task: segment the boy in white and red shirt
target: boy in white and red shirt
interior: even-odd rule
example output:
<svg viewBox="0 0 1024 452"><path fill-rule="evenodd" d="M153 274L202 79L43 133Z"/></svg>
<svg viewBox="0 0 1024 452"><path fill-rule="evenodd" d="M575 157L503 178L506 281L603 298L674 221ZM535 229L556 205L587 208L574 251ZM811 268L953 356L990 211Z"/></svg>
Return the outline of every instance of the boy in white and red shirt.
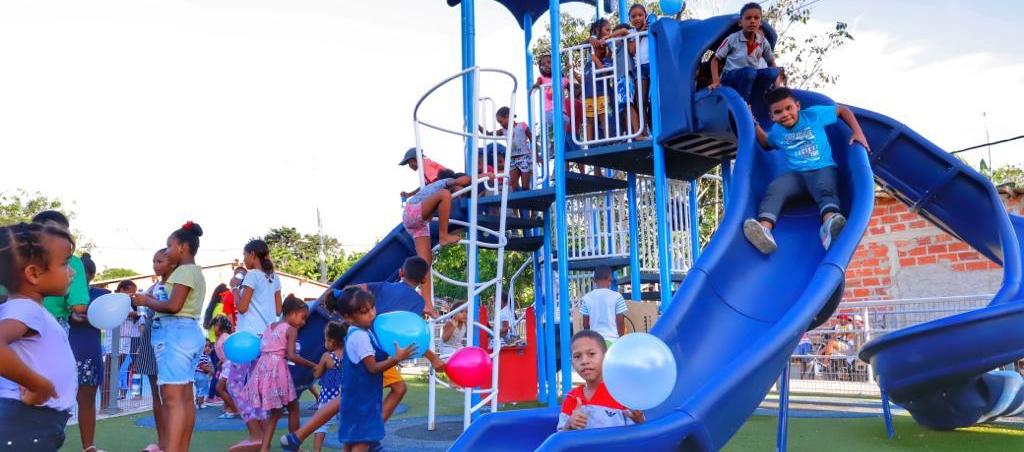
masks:
<svg viewBox="0 0 1024 452"><path fill-rule="evenodd" d="M608 391L603 381L602 367L606 346L603 336L593 330L582 330L573 336L571 344L571 359L574 370L584 379L585 383L569 392L563 402L557 428L561 430L570 430L623 426L645 422L643 411L628 409L615 400Z"/></svg>

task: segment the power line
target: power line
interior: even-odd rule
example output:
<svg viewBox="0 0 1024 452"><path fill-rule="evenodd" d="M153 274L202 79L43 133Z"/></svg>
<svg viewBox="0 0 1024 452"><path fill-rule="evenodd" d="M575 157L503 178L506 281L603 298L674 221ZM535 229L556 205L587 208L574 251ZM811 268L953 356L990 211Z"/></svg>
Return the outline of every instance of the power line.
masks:
<svg viewBox="0 0 1024 452"><path fill-rule="evenodd" d="M958 150L949 153L951 154L956 154L989 146L1001 144L1021 139L1024 139L1024 135L1019 135L1019 136L992 142L981 144Z"/></svg>

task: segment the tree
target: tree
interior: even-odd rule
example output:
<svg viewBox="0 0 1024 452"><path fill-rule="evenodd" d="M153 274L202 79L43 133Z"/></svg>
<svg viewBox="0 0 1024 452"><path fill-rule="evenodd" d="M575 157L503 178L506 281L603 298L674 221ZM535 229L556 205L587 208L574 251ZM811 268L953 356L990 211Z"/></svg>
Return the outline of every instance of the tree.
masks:
<svg viewBox="0 0 1024 452"><path fill-rule="evenodd" d="M278 228L272 228L263 238L267 243L271 251L270 255L277 268L283 272L300 276L315 280L319 280L321 276L320 265L320 236L316 234L302 234L295 228L283 226ZM324 234L323 239L324 254L327 266L326 281L332 281L342 274L358 261L365 253L346 253L338 239Z"/></svg>
<svg viewBox="0 0 1024 452"><path fill-rule="evenodd" d="M823 64L828 53L854 39L848 31L847 23L840 21L836 22L833 28L825 32L813 32L807 27L811 19L811 9L807 0L777 0L764 11L764 21L772 24L779 36L774 50L780 60L780 65L785 67L789 86L804 89L814 89L833 84L838 80L839 75L825 71Z"/></svg>
<svg viewBox="0 0 1024 452"><path fill-rule="evenodd" d="M462 246L451 246L440 249L432 268L449 278L458 281L465 281L467 277L466 271L468 266L466 247ZM532 256L528 253L512 252L506 252L503 275L503 299L507 299L511 277L518 268ZM495 278L497 265L497 252L489 249L480 249L477 276L478 281L485 281ZM533 300L533 277L532 268L527 268L516 280L515 289L515 299L521 306L524 301ZM452 300L466 300L467 292L465 288L450 284L435 278L434 289L434 296L438 298L444 298ZM496 290L493 286L481 294L482 303L493 310L493 302Z"/></svg>
<svg viewBox="0 0 1024 452"><path fill-rule="evenodd" d="M96 281L104 281L120 279L126 279L126 278L139 275L138 273L131 269L114 267L115 268L108 268L99 273L95 278Z"/></svg>
<svg viewBox="0 0 1024 452"><path fill-rule="evenodd" d="M989 176L993 184L997 186L1004 185L1011 185L1015 187L1020 187L1024 188L1024 169L1016 165L1005 165L995 169L995 170L990 173L985 175ZM983 173L988 173L987 167L983 166ZM984 166L984 160L982 162Z"/></svg>
<svg viewBox="0 0 1024 452"><path fill-rule="evenodd" d="M21 222L30 222L34 215L45 210L55 210L61 212L70 220L75 217L74 211L68 207L58 198L51 198L39 192L29 192L19 189L12 194L0 193L0 226L13 224ZM72 234L76 241L76 254L92 251L94 244L84 238L80 232L72 228Z"/></svg>

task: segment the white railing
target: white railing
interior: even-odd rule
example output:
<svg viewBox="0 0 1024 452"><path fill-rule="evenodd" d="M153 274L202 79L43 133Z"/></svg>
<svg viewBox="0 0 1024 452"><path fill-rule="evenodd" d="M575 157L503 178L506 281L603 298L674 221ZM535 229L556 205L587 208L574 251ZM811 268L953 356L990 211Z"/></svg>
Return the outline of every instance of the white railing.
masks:
<svg viewBox="0 0 1024 452"><path fill-rule="evenodd" d="M876 337L917 324L981 308L987 305L993 295L969 295L962 296L852 302L842 303L832 318L824 325L807 333L806 341L811 345L798 346L790 361L791 371L791 392L875 396L880 395L871 366L856 357L864 344ZM847 320L840 320L839 316L848 316Z"/></svg>
<svg viewBox="0 0 1024 452"><path fill-rule="evenodd" d="M535 170L532 183L534 188L542 187L551 180L553 172L554 141L553 122L548 120L544 107L544 91L551 88L550 83L532 87L529 93L528 100L531 105L534 116L530 125L533 134L531 159Z"/></svg>
<svg viewBox="0 0 1024 452"><path fill-rule="evenodd" d="M497 107L493 99L480 95L480 77L482 73L492 73L506 76L513 82L508 104L510 121L514 116L515 100L518 83L514 75L504 70L471 67L447 78L428 90L417 102L413 116L421 188L425 185L421 133L422 127L462 137L466 148L473 151L469 153L470 185L452 196L469 196L468 221L449 220L450 224L465 227L468 236L459 243L468 247L466 281L460 281L443 275L432 266L432 277L428 283L432 286L435 278L466 289L466 300L473 300L489 289L494 288L494 306L499 306L503 293L504 248L507 242L505 233L508 208L509 165L498 165L497 147L485 146L494 158L494 176L481 178L478 169L482 158L486 160L486 152L481 152L478 143L504 142L505 162L511 162L512 136L511 130L501 138L484 132L481 116L494 127ZM420 118L420 107L433 93L446 84L468 78L471 84L472 98L475 104L468 132L456 130L431 123ZM492 339L492 362L491 387L487 389L454 388L464 393L463 424L468 429L473 414L487 406L493 411L497 411L500 339L496 333L500 320L500 309L494 310L490 328L475 319L476 312L467 303L463 308L467 313L467 327L465 343L472 344L478 329L488 333ZM485 185L484 189L494 191L500 196L499 225L497 229L484 228L478 224L480 183ZM485 281L477 281L477 251L480 247L495 249L497 253L496 277ZM428 404L428 429L435 429L436 386L453 387L439 378L432 367L429 373ZM429 330L432 332L455 313L431 321ZM480 241L480 234L491 236L495 242ZM474 404L473 396L487 394ZM439 243L432 251L436 253L440 247ZM432 349L436 350L436 345L431 338Z"/></svg>
<svg viewBox="0 0 1024 452"><path fill-rule="evenodd" d="M609 57L602 63L593 58L594 47L589 43L567 48L562 51L572 77L580 82L579 88L574 82L569 84L570 100L581 96L584 100L584 117L579 119L574 108L567 112L571 125L582 124L582 128L573 127L571 136L574 142L585 147L597 144L636 139L646 133L644 114L646 98L639 93L637 81L641 72L641 65L637 53L640 41L647 38L647 32L606 40L605 44ZM630 47L635 49L630 55ZM625 102L631 98L634 102ZM593 113L588 117L588 111Z"/></svg>

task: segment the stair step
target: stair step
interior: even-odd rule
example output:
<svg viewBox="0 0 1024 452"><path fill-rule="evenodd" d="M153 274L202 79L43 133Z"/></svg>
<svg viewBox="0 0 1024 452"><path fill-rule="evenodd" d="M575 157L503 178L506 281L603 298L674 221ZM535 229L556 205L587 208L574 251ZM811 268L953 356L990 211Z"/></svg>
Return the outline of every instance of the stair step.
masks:
<svg viewBox="0 0 1024 452"><path fill-rule="evenodd" d="M568 172L566 178L566 191L567 195L594 193L627 188L626 181L617 179L572 172ZM508 208L542 211L547 210L555 200L555 188L553 182L549 187L545 188L509 193L507 203ZM482 197L478 200L478 206L485 207L500 205L502 197L494 195ZM463 207L466 201L462 200Z"/></svg>
<svg viewBox="0 0 1024 452"><path fill-rule="evenodd" d="M529 236L527 237L509 237L505 249L505 250L510 251L531 252L535 251L543 246L543 236Z"/></svg>
<svg viewBox="0 0 1024 452"><path fill-rule="evenodd" d="M521 218L507 215L505 227L513 230L538 228L543 227L543 220L538 214L534 213L532 218ZM494 230L498 230L500 217L493 215L478 215L478 223L482 226Z"/></svg>
<svg viewBox="0 0 1024 452"><path fill-rule="evenodd" d="M641 272L640 277L641 283L652 284L660 283L660 275L656 272ZM686 275L685 272L672 272L670 275L670 280L674 283L678 283L682 282ZM626 276L622 276L617 279L617 283L621 285L624 284L631 284L631 277L627 275Z"/></svg>
<svg viewBox="0 0 1024 452"><path fill-rule="evenodd" d="M648 301L660 301L660 291L648 291L646 292L641 292L641 300ZM632 292L625 292L621 294L627 300L632 300Z"/></svg>

